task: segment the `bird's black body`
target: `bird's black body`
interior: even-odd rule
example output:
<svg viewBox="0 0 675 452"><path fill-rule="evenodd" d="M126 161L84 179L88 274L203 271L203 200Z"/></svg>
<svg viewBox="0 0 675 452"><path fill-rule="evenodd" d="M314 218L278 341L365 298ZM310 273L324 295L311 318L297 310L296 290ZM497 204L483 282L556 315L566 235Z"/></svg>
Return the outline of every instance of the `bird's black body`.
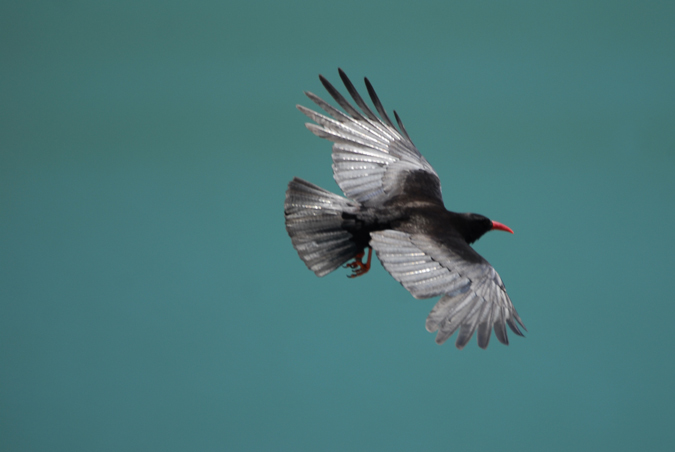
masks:
<svg viewBox="0 0 675 452"><path fill-rule="evenodd" d="M449 211L441 205L412 200L404 202L403 198L400 201L381 208L364 208L356 213L343 213L343 223L342 228L350 233L358 248L362 249L368 246L372 232L390 229L410 233L425 233L435 238L442 244L458 251L464 258L473 262L485 262L485 260L468 245L474 242L487 232L492 229L492 221L482 215L469 213L462 214Z"/></svg>
<svg viewBox="0 0 675 452"><path fill-rule="evenodd" d="M457 347L462 349L477 330L479 347L487 347L492 328L500 342L507 344L506 323L517 334L522 335L518 325L524 327L510 301L499 275L470 245L491 229L512 230L479 214L450 212L444 207L439 177L412 143L398 115L394 112L400 131L391 122L368 80L366 86L380 118L371 111L342 70L339 75L362 113L353 107L325 78L320 77L325 87L347 114L336 109L311 93L306 94L333 118L326 117L301 106L297 107L318 124L306 124L312 132L333 142L333 167L335 179L348 197L339 197L297 177L291 182L286 195L285 212L287 230L300 257L319 277L329 273L351 259L358 259L350 268L360 268L355 277L369 270L360 260L366 247L373 247L386 270L417 298L443 295L427 319L427 330L438 331L437 342L442 343L459 328Z"/></svg>

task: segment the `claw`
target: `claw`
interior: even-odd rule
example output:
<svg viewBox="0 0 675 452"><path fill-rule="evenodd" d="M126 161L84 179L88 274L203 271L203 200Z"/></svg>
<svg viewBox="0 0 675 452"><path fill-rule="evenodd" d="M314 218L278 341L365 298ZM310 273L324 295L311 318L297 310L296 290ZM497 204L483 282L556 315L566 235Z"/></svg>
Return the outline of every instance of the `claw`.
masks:
<svg viewBox="0 0 675 452"><path fill-rule="evenodd" d="M353 278L361 276L369 271L371 264L372 248L368 247L368 257L365 263L362 262L365 252L363 250L356 254L353 261L347 263L342 267L352 269L352 274L346 276L349 278Z"/></svg>

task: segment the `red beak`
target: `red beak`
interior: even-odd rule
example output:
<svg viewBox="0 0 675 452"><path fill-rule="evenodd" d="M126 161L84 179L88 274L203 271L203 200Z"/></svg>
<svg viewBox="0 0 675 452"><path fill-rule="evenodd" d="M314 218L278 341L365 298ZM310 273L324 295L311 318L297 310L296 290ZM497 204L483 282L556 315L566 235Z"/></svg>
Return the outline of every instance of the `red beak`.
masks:
<svg viewBox="0 0 675 452"><path fill-rule="evenodd" d="M505 225L501 223L494 221L492 221L492 225L493 225L492 229L495 230L500 230L508 232L512 234L514 233L512 229Z"/></svg>

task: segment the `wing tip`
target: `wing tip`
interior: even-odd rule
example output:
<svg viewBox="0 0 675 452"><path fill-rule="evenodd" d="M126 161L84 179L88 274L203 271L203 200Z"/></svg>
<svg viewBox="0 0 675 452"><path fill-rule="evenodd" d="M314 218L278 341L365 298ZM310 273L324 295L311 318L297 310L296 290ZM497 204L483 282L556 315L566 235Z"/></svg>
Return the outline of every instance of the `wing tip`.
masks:
<svg viewBox="0 0 675 452"><path fill-rule="evenodd" d="M514 322L513 318L510 317L506 319L506 322L511 330L517 335L523 337L525 337L521 330L519 329L518 324Z"/></svg>

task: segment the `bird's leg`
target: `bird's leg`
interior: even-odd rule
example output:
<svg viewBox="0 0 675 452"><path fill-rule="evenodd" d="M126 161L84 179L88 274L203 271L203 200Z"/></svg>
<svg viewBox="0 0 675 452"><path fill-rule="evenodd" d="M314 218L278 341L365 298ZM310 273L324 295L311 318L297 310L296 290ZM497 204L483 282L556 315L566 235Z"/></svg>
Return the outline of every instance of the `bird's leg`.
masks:
<svg viewBox="0 0 675 452"><path fill-rule="evenodd" d="M346 275L350 278L354 278L362 275L368 272L371 266L372 248L368 247L368 257L365 263L362 262L362 257L363 259L366 250L362 250L355 255L353 262L346 263L343 268L350 268L352 271L352 275Z"/></svg>

